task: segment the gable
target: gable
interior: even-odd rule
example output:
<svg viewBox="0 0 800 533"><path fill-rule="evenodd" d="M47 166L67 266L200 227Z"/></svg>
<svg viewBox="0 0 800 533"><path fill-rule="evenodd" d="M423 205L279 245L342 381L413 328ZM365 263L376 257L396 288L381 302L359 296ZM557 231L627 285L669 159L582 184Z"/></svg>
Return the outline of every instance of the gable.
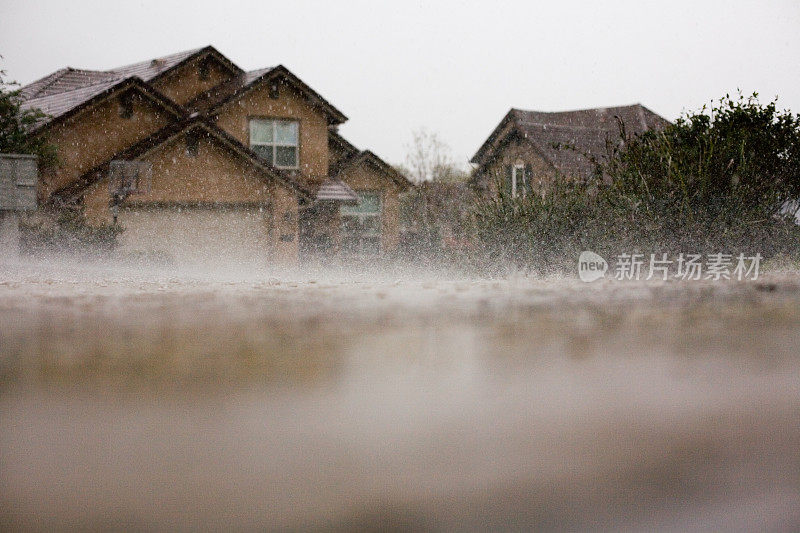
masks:
<svg viewBox="0 0 800 533"><path fill-rule="evenodd" d="M308 101L297 89L290 85L281 85L276 96L269 83L263 82L242 93L219 108L215 113L215 124L246 147L250 145L250 138L249 122L254 118L299 120L299 172L315 184L321 183L328 176L328 121L326 115Z"/></svg>
<svg viewBox="0 0 800 533"><path fill-rule="evenodd" d="M399 192L413 186L405 177L370 151L366 150L341 164L336 173L336 178L340 179L354 189L366 190L370 189L393 190Z"/></svg>
<svg viewBox="0 0 800 533"><path fill-rule="evenodd" d="M132 197L128 201L136 203L158 202L162 203L251 204L264 204L269 202L272 190L277 181L267 177L263 173L229 150L214 137L198 136L196 142L196 155L188 155L189 138L194 132L188 131L177 135L137 159L151 163L153 168L152 187L149 193Z"/></svg>
<svg viewBox="0 0 800 533"><path fill-rule="evenodd" d="M235 151L218 137L210 134L202 125L183 128L167 128L164 141L154 143L142 142L138 151L120 154L118 159L124 159L145 161L152 164L152 178L149 192L128 197L124 205L206 205L215 206L270 205L278 199L285 204L291 197L296 205L298 201L298 193L287 184L254 165L245 157ZM110 216L108 207L111 197L108 187L107 163L89 173L85 181L89 184L78 194L85 208L87 218L94 223L108 221ZM188 152L190 144L194 145L193 156ZM196 144L189 141L190 136L196 140Z"/></svg>
<svg viewBox="0 0 800 533"><path fill-rule="evenodd" d="M48 126L46 134L49 142L58 148L59 165L43 174L39 186L39 198L46 201L51 194L75 181L84 173L121 150L161 129L176 119L176 110L153 98L139 84L120 84L117 89L104 94L98 99L60 116ZM121 108L124 101L128 101L133 112L130 118L123 118Z"/></svg>
<svg viewBox="0 0 800 533"><path fill-rule="evenodd" d="M184 105L199 95L231 80L239 74L238 67L222 60L217 54L207 51L185 61L151 81L152 85L163 94L180 105Z"/></svg>

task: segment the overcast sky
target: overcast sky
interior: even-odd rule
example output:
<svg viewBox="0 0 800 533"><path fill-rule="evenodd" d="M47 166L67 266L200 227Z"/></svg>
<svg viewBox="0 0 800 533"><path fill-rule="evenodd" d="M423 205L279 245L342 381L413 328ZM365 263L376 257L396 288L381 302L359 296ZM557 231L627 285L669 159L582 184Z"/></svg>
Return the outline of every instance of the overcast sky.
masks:
<svg viewBox="0 0 800 533"><path fill-rule="evenodd" d="M371 149L391 163L402 163L413 131L423 127L438 134L452 149L454 158L464 165L510 107L540 110L562 110L641 103L671 120L727 93L759 91L764 102L779 95L779 106L800 112L800 4L799 0L748 2L732 1L610 2L496 2L341 2L196 0L190 2L150 1L0 1L0 64L10 77L25 84L64 66L104 69L210 44L246 70L282 63L350 117L340 131L357 146Z"/></svg>

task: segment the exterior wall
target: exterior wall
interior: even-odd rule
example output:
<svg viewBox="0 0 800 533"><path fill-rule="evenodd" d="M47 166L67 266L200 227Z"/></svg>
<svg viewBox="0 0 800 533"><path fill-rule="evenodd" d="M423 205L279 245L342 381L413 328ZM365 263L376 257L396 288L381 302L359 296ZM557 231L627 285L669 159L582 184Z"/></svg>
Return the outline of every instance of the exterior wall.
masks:
<svg viewBox="0 0 800 533"><path fill-rule="evenodd" d="M116 253L119 257L160 262L174 262L189 266L198 266L204 268L224 267L228 269L247 268L263 268L273 265L269 240L269 212L259 207L236 206L223 208L202 206L188 207L162 207L140 204L121 208L119 214L119 225L126 229L119 235Z"/></svg>
<svg viewBox="0 0 800 533"><path fill-rule="evenodd" d="M118 94L102 101L55 126L47 132L48 141L58 147L59 164L57 168L42 173L37 194L40 202L46 201L53 192L73 182L89 170L102 163L115 154L165 126L173 120L171 114L159 107L136 89L129 89L133 94L133 116L128 119L122 118L119 113Z"/></svg>
<svg viewBox="0 0 800 533"><path fill-rule="evenodd" d="M321 182L328 174L328 128L326 116L304 99L298 91L286 85L279 85L279 98L270 98L268 86L266 83L249 91L238 99L228 103L218 112L217 125L245 145L249 147L249 118L268 118L299 120L299 170L312 181Z"/></svg>
<svg viewBox="0 0 800 533"><path fill-rule="evenodd" d="M198 95L230 79L233 75L218 62L213 60L208 60L208 75L206 80L200 79L200 65L209 56L202 56L178 68L154 82L153 87L160 92L180 105L184 105Z"/></svg>
<svg viewBox="0 0 800 533"><path fill-rule="evenodd" d="M184 133L140 158L153 164L153 175L150 193L129 196L122 208L170 208L176 206L214 206L222 208L228 206L237 208L254 207L261 208L265 214L264 231L270 245L269 256L270 262L290 266L297 264L297 195L283 184L267 181L261 174L218 143L208 139L199 140L197 156L186 155L186 142ZM110 224L113 220L110 208L110 197L107 178L90 187L84 197L84 212L88 222L94 224ZM153 235L154 240L169 239L169 228L164 228L164 236Z"/></svg>
<svg viewBox="0 0 800 533"><path fill-rule="evenodd" d="M364 163L349 169L339 177L344 181L355 191L381 191L381 253L393 252L397 248L399 240L399 201L398 196L402 189L394 182L376 169ZM341 243L341 238L337 232L337 243ZM336 223L340 222L337 217Z"/></svg>
<svg viewBox="0 0 800 533"><path fill-rule="evenodd" d="M521 139L514 139L499 149L495 156L483 169L479 183L482 189L491 195L496 195L498 182L504 178L506 166L513 165L520 159L524 165L531 165L532 169L531 185L533 190L538 192L555 178L555 171L551 165L542 158L533 146Z"/></svg>
<svg viewBox="0 0 800 533"><path fill-rule="evenodd" d="M298 264L299 258L298 209L298 201L294 193L282 186L275 188L274 201L274 206L272 210L274 229L271 241L274 247L273 261L276 265L295 268Z"/></svg>

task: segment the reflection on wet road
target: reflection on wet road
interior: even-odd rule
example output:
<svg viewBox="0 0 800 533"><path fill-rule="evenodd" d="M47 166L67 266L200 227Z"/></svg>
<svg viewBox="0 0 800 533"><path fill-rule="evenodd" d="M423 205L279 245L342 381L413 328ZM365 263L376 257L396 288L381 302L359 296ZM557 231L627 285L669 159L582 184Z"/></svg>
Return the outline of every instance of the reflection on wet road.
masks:
<svg viewBox="0 0 800 533"><path fill-rule="evenodd" d="M568 280L469 281L465 280L322 281L146 279L81 279L10 276L0 284L0 464L1 524L16 528L241 529L485 529L790 530L800 527L800 289L796 276L747 284L581 284Z"/></svg>

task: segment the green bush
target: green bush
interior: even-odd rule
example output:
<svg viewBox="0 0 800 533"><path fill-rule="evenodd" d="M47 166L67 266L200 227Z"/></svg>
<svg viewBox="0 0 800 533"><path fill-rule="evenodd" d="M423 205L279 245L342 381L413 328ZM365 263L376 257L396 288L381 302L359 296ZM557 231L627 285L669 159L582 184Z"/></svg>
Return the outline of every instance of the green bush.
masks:
<svg viewBox="0 0 800 533"><path fill-rule="evenodd" d="M582 179L558 179L539 193L513 199L501 188L498 196L479 202L474 210L479 240L489 260L541 271L572 270L579 251L587 249L612 255L620 253L761 253L765 258L780 254L796 258L800 249L800 231L789 206L800 198L800 116L778 111L774 102L762 106L755 96L735 99L727 96L709 111L686 115L665 129L631 137L619 126L623 144L609 143L605 157L594 159L595 173Z"/></svg>

